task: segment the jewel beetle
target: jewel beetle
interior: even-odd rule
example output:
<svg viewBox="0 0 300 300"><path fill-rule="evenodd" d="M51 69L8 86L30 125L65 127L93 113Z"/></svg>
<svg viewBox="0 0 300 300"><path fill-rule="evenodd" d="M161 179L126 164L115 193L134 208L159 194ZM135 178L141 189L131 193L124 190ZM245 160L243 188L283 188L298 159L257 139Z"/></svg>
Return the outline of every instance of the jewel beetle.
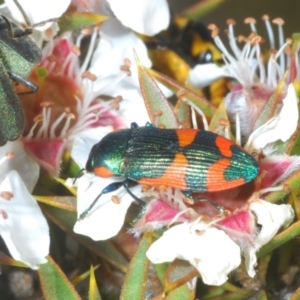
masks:
<svg viewBox="0 0 300 300"><path fill-rule="evenodd" d="M165 129L157 128L148 123L143 127L138 127L136 123L132 123L131 128L117 131L108 134L98 143L92 146L86 166L86 172L93 172L100 177L121 176L127 178L123 181L110 184L103 190L86 211L80 215L79 220L84 218L95 204L99 197L103 194L111 192L123 186L135 200L142 201L130 192L129 188L138 184L150 186L167 186L179 189L186 195L191 196L190 192L217 192L242 185L256 178L259 172L258 163L253 157L233 142L221 136L209 131L192 129Z"/></svg>
<svg viewBox="0 0 300 300"><path fill-rule="evenodd" d="M32 28L22 29L17 26L9 20L4 15L0 15L0 110L1 114L0 123L0 147L8 141L16 140L23 132L25 122L21 104L17 93L12 82L21 83L33 92L37 91L38 87L28 80L26 78L29 74L34 66L40 62L42 57L42 53L40 48L30 36L32 32ZM24 16L26 22L29 22L27 17L22 8L21 12ZM20 9L19 3L15 0L14 1Z"/></svg>

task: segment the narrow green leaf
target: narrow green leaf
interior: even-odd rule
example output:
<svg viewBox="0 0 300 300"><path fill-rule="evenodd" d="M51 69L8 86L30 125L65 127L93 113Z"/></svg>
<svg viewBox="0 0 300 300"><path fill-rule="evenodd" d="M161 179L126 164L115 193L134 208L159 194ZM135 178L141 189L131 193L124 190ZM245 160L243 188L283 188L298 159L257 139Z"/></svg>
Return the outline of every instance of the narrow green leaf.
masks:
<svg viewBox="0 0 300 300"><path fill-rule="evenodd" d="M176 104L174 110L176 116L180 125L184 128L191 128L191 113L190 106L185 102L179 99Z"/></svg>
<svg viewBox="0 0 300 300"><path fill-rule="evenodd" d="M175 289L182 285L186 283L200 274L198 272L189 262L182 260L177 259L171 263L167 270L165 274L165 292Z"/></svg>
<svg viewBox="0 0 300 300"><path fill-rule="evenodd" d="M277 235L267 244L262 247L257 254L258 258L263 256L272 251L276 248L287 242L292 239L300 235L300 221L297 222L293 224L282 232Z"/></svg>
<svg viewBox="0 0 300 300"><path fill-rule="evenodd" d="M251 300L268 300L268 297L266 293L264 293L266 292L262 290L258 292L253 295L252 297L246 299Z"/></svg>
<svg viewBox="0 0 300 300"><path fill-rule="evenodd" d="M75 299L81 299L77 293L73 286L59 267L53 260L49 255L48 258L48 263L41 265L38 271L38 274L44 298L49 300L58 299L66 299L70 300Z"/></svg>
<svg viewBox="0 0 300 300"><path fill-rule="evenodd" d="M159 279L162 285L164 284L165 278L165 274L169 265L169 263L163 263L159 264L154 264L154 267L156 271L157 276Z"/></svg>
<svg viewBox="0 0 300 300"><path fill-rule="evenodd" d="M76 207L77 203L76 202L76 198L73 196L34 196L34 198L38 201L49 205L55 207L65 210L76 212L77 211Z"/></svg>
<svg viewBox="0 0 300 300"><path fill-rule="evenodd" d="M29 267L25 264L19 261L15 260L12 258L6 255L0 251L0 265L3 264L1 265L6 265L18 267L28 268Z"/></svg>
<svg viewBox="0 0 300 300"><path fill-rule="evenodd" d="M181 15L182 15L190 20L198 20L202 17L206 15L216 8L225 1L223 0L203 0L193 5L184 11L183 12Z"/></svg>
<svg viewBox="0 0 300 300"><path fill-rule="evenodd" d="M109 263L114 266L118 269L125 273L127 269L128 262L120 252L116 248L112 242L108 240L106 241L94 241L88 237L74 233L73 228L76 221L77 217L76 213L59 209L55 207L49 206L41 203L40 205L44 213L55 223L66 232L88 248L89 249L104 259Z"/></svg>
<svg viewBox="0 0 300 300"><path fill-rule="evenodd" d="M109 18L108 16L97 15L97 14L89 12L81 12L75 11L73 12L64 14L59 20L58 23L59 27L62 32L69 31L79 30L85 28L95 26L101 23Z"/></svg>
<svg viewBox="0 0 300 300"><path fill-rule="evenodd" d="M249 296L249 293L251 296L251 291L246 290L233 284L228 281L226 282L221 286L224 290L232 292L235 294L240 295L240 297L243 296Z"/></svg>
<svg viewBox="0 0 300 300"><path fill-rule="evenodd" d="M195 289L192 289L192 290L188 288L187 284L185 284L176 289L171 291L165 299L168 300L191 300L195 299Z"/></svg>
<svg viewBox="0 0 300 300"><path fill-rule="evenodd" d="M160 82L176 94L180 91L183 91L185 97L187 101L189 101L202 110L205 115L210 118L213 117L214 114L217 108L213 105L207 100L205 98L198 95L194 92L190 90L171 78L163 74L153 70L148 70L149 74L155 79Z"/></svg>
<svg viewBox="0 0 300 300"><path fill-rule="evenodd" d="M292 175L282 182L281 181L281 185L285 187L283 190L272 192L265 196L263 198L268 201L273 203L281 199L286 196L289 192L289 191L294 190L299 188L300 184L300 171L298 171L292 174Z"/></svg>
<svg viewBox="0 0 300 300"><path fill-rule="evenodd" d="M75 286L80 283L84 280L89 277L91 273L89 269L88 271L87 271L84 273L82 273L77 276L71 280L71 283ZM98 264L95 268L94 266L94 272L99 266Z"/></svg>
<svg viewBox="0 0 300 300"><path fill-rule="evenodd" d="M120 299L125 300L145 300L145 292L148 272L150 263L146 256L146 252L148 249L152 241L152 232L146 232L142 238L135 254L130 263L128 270L122 290Z"/></svg>
<svg viewBox="0 0 300 300"><path fill-rule="evenodd" d="M89 300L100 300L102 299L98 289L97 283L95 277L94 269L92 265L91 267L90 270L90 274L89 291Z"/></svg>
<svg viewBox="0 0 300 300"><path fill-rule="evenodd" d="M151 121L154 125L158 127L162 126L166 128L178 128L179 124L172 107L169 102L163 94L154 80L150 75L146 69L140 62L137 57L136 53L134 53L136 61L138 68L138 73L141 91L144 99L146 108Z"/></svg>
<svg viewBox="0 0 300 300"><path fill-rule="evenodd" d="M230 123L225 106L225 102L223 100L220 104L211 120L210 124L209 125L209 130L215 132L217 132L219 135L226 136L226 130L228 135L228 132L231 136ZM236 140L235 139L232 135L232 140Z"/></svg>
<svg viewBox="0 0 300 300"><path fill-rule="evenodd" d="M297 128L293 135L285 142L283 142L280 140L275 142L274 145L275 148L277 153L284 153L290 155L300 155L300 124L298 124Z"/></svg>
<svg viewBox="0 0 300 300"><path fill-rule="evenodd" d="M67 182L66 180L61 178L55 177L55 180L60 183L75 196L77 196L77 188L75 188L75 187L65 183ZM76 179L73 180L73 181L74 182Z"/></svg>

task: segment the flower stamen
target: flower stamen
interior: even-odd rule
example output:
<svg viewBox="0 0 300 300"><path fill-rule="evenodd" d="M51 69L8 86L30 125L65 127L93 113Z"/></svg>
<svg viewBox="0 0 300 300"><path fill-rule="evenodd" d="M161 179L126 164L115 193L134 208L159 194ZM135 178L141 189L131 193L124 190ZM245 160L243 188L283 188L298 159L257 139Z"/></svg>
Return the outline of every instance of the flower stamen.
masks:
<svg viewBox="0 0 300 300"><path fill-rule="evenodd" d="M86 56L82 65L80 68L80 73L82 73L85 71L86 71L88 65L91 59L94 49L96 41L97 35L98 35L99 27L95 27L93 30L90 41L88 50ZM80 47L80 42L82 38L81 36L81 38L78 43L77 41L75 46Z"/></svg>
<svg viewBox="0 0 300 300"><path fill-rule="evenodd" d="M9 191L1 191L0 193L0 197L1 197L6 200L10 201L12 197L13 198L14 197L13 193Z"/></svg>
<svg viewBox="0 0 300 300"><path fill-rule="evenodd" d="M3 219L7 219L8 217L8 216L7 212L1 209L0 210L0 215L2 215Z"/></svg>

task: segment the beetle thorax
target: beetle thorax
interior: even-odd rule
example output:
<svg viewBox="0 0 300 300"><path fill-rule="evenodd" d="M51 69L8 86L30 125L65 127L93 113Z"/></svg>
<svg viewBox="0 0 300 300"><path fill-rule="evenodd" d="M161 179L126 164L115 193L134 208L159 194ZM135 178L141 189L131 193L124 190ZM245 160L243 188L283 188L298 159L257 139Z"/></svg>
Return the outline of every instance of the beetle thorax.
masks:
<svg viewBox="0 0 300 300"><path fill-rule="evenodd" d="M116 175L120 175L120 167L123 161L127 145L128 130L123 130L121 131L113 132L104 137L100 142L94 145L90 153L89 158L86 165L86 170L89 172L94 172L103 177L107 177L111 172L111 176ZM101 174L96 170L101 170ZM108 174L106 175L100 175L102 174Z"/></svg>

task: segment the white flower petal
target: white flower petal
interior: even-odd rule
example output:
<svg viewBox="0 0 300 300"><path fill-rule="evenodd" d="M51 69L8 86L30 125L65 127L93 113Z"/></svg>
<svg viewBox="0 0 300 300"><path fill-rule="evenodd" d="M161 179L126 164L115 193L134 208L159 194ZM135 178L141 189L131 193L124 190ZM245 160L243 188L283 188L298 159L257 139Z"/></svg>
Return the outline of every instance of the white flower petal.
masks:
<svg viewBox="0 0 300 300"><path fill-rule="evenodd" d="M27 16L33 25L42 22L55 18L59 18L66 10L70 4L72 0L57 0L47 1L25 0L17 0L26 13ZM5 2L10 11L12 15L13 19L20 23L25 23L24 18L17 6L15 4L13 0L5 0ZM34 29L44 30L51 26L52 22L47 22L45 25L37 27Z"/></svg>
<svg viewBox="0 0 300 300"><path fill-rule="evenodd" d="M84 133L79 135L74 138L71 152L71 156L72 158L77 164L80 168L85 168L86 163L91 149L93 145L97 143L106 135L113 130L110 126L106 126L108 127L102 127L92 128L88 130L84 131Z"/></svg>
<svg viewBox="0 0 300 300"><path fill-rule="evenodd" d="M297 126L299 116L298 115L298 100L294 86L291 83L288 87L287 95L283 101L283 106L279 114L271 119L266 123L260 127L255 130L250 136L246 145L245 144L245 149L250 153L254 152L258 153L268 144L280 140L284 142L288 140L295 131Z"/></svg>
<svg viewBox="0 0 300 300"><path fill-rule="evenodd" d="M33 159L25 152L23 144L19 140L12 142L7 142L4 146L0 147L0 158L2 158L9 152L13 152L14 156L12 159L8 160L1 164L0 171L0 181L2 181L10 170L16 170L19 174L26 186L30 193L32 191L37 181L39 176L39 172L40 168L36 161Z"/></svg>
<svg viewBox="0 0 300 300"><path fill-rule="evenodd" d="M112 10L118 19L126 26L140 33L148 35L154 35L167 28L169 24L170 20L170 14L168 4L166 0L153 0L149 1L133 0L122 1L118 0L107 0L110 4Z"/></svg>
<svg viewBox="0 0 300 300"><path fill-rule="evenodd" d="M203 228L203 224L192 225L188 223L178 225L174 226L170 229L164 232L163 236L153 243L147 252L148 259L153 263L171 262L176 258L188 260L191 264L197 268L201 275L204 283L211 285L220 285L227 281L229 273L241 264L240 249L229 237L224 231L211 227Z"/></svg>
<svg viewBox="0 0 300 300"><path fill-rule="evenodd" d="M260 231L255 238L255 244L250 247L243 249L245 259L245 263L249 276L254 277L256 273L254 269L257 262L256 253L260 248L271 240L277 233L280 228L288 226L292 222L294 218L294 212L291 206L283 204L281 205L273 204L263 200L257 200L250 203L250 210L255 214L257 219L257 223L262 226Z"/></svg>
<svg viewBox="0 0 300 300"><path fill-rule="evenodd" d="M294 218L294 211L290 205L282 204L281 205L273 204L269 202L261 200L256 200L258 201L253 201L250 205L250 210L254 212L257 218L257 223L263 226L262 227L256 239L256 240L261 246L269 242L277 233L280 228L288 226Z"/></svg>
<svg viewBox="0 0 300 300"><path fill-rule="evenodd" d="M229 75L227 71L228 66L219 66L213 63L208 63L210 64L199 64L197 65L189 71L189 80L191 84L194 88L203 88L209 85L216 80L223 77L229 76Z"/></svg>
<svg viewBox="0 0 300 300"><path fill-rule="evenodd" d="M50 242L49 231L48 225L38 205L33 197L31 196L19 175L16 171L11 171L1 183L0 186L0 192L10 192L14 195L10 200L6 200L0 196L0 209L4 214L0 215L0 233L14 259L21 261L28 265L33 269L37 269L40 264L47 262L46 256L48 255Z"/></svg>
<svg viewBox="0 0 300 300"><path fill-rule="evenodd" d="M94 240L106 240L116 235L120 230L122 228L127 210L132 202L134 201L131 196L127 193L123 187L122 187L115 191L102 195L94 207L83 220L77 221L74 227L74 231L77 233L89 236ZM119 177L101 178L91 174L86 174L78 179L78 188L77 192L78 198L78 204L77 208L79 217L84 212L106 186L113 182L117 182L125 179ZM139 198L140 186L138 186L130 189ZM111 198L114 194L120 200L119 204L114 203Z"/></svg>
<svg viewBox="0 0 300 300"><path fill-rule="evenodd" d="M134 49L142 64L147 67L151 67L151 62L148 57L147 50L141 39L133 32L115 20L110 19L103 23L101 30L101 38L97 48L94 53L89 71L97 76L97 80L94 83L94 97L101 95L117 96L121 95L123 99L120 103L120 113L125 119L128 125L134 121L143 126L149 119L140 90L136 64L133 54ZM124 73L120 71L120 66L124 64L124 58L128 58L131 62L130 70L132 74L129 77Z"/></svg>

